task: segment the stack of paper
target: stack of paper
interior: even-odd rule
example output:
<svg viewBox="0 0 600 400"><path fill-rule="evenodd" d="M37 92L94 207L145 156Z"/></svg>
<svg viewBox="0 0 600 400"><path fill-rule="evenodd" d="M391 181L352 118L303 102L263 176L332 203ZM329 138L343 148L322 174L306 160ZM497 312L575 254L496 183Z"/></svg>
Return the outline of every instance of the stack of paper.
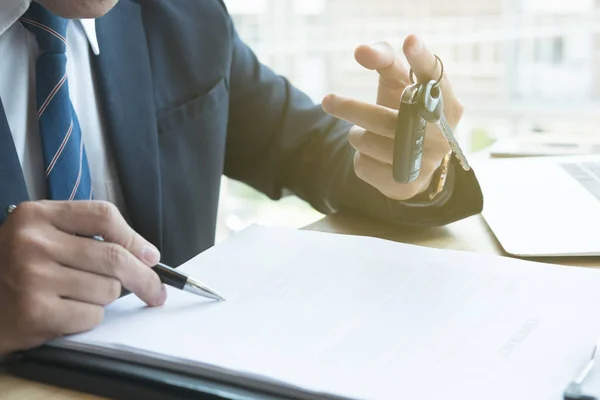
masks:
<svg viewBox="0 0 600 400"><path fill-rule="evenodd" d="M119 357L177 370L270 388L279 393L305 393L308 399L319 393L354 399L415 399L558 400L569 383L585 365L600 335L600 271L533 263L494 256L417 247L377 239L252 226L180 267L225 295L227 302L218 303L170 289L167 304L161 308L147 308L132 295L108 307L105 322L94 331L57 340L51 344ZM591 377L589 389L598 393L600 378Z"/></svg>

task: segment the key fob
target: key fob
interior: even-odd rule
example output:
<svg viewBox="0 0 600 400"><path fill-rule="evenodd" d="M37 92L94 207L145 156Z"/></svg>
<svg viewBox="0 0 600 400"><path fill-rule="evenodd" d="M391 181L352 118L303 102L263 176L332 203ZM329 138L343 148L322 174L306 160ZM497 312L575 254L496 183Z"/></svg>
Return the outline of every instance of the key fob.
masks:
<svg viewBox="0 0 600 400"><path fill-rule="evenodd" d="M420 169L427 122L419 113L419 109L418 98L419 90L422 85L418 84L414 84L406 87L402 95L394 140L393 167L393 177L396 182L407 184L417 179L419 175Z"/></svg>

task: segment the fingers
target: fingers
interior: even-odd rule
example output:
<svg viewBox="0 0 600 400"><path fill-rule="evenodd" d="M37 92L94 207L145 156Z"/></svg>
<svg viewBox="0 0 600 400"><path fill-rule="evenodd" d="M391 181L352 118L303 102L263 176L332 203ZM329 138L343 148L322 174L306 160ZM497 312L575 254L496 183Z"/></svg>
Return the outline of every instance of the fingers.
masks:
<svg viewBox="0 0 600 400"><path fill-rule="evenodd" d="M10 321L10 327L20 333L13 337L8 337L8 347L17 350L23 350L40 345L48 341L64 335L79 333L87 331L99 325L104 317L104 307L87 303L50 296L46 293L38 292L31 294L23 295L18 303L14 306L13 315Z"/></svg>
<svg viewBox="0 0 600 400"><path fill-rule="evenodd" d="M85 303L67 299L57 299L52 318L50 322L50 329L56 336L76 334L88 331L99 325L102 321L104 317L104 309L102 306Z"/></svg>
<svg viewBox="0 0 600 400"><path fill-rule="evenodd" d="M359 152L384 164L393 164L393 154L394 150L393 145L393 140L389 138L369 132L362 128L355 126L350 130L349 137L349 142Z"/></svg>
<svg viewBox="0 0 600 400"><path fill-rule="evenodd" d="M349 135L349 142L357 151L383 164L393 165L394 140L383 136L375 134L357 126L353 126L350 130ZM432 127L432 130L428 130L424 141L422 165L430 163L434 171L441 163L443 158L450 150L448 143L436 127Z"/></svg>
<svg viewBox="0 0 600 400"><path fill-rule="evenodd" d="M405 62L400 57L398 53L387 43L382 42L371 45L360 45L355 51L355 60L364 67L370 70L375 70L380 74L381 78L394 84L398 81L402 81L407 82L408 72L408 68Z"/></svg>
<svg viewBox="0 0 600 400"><path fill-rule="evenodd" d="M134 293L149 305L154 306L162 305L166 299L166 291L158 276L148 265L154 266L158 261L155 254L148 257L147 250L154 247L131 229L116 208L111 204L104 202L81 201L75 202L47 202L38 202L22 203L11 216L13 222L27 225L27 219L31 220L33 225L43 222L42 228L25 230L19 234L18 242L23 247L21 257L31 254L38 256L32 261L49 260L57 264L118 280L127 289ZM74 235L75 233L88 236L103 235L107 242L100 242L89 238Z"/></svg>
<svg viewBox="0 0 600 400"><path fill-rule="evenodd" d="M363 45L358 47L355 52L355 58L358 63L367 69L372 70L376 70L380 75L377 99L377 104L396 109L399 107L400 96L405 87L409 84L409 68L404 59L400 57L400 54L396 51L387 43L381 42L370 45Z"/></svg>
<svg viewBox="0 0 600 400"><path fill-rule="evenodd" d="M425 162L421 167L419 180L407 184L399 185L394 181L392 171L392 166L388 164L382 163L357 151L354 160L354 166L357 176L362 180L379 190L382 194L391 199L396 200L407 200L414 197L425 190L429 185L435 171L436 167L434 162Z"/></svg>
<svg viewBox="0 0 600 400"><path fill-rule="evenodd" d="M118 299L121 293L121 283L116 279L84 271L58 265L54 265L51 269L51 276L49 282L56 293L63 298L101 306L105 306L110 304Z"/></svg>
<svg viewBox="0 0 600 400"><path fill-rule="evenodd" d="M439 78L441 71L441 65L432 53L427 49L426 49L424 44L416 35L410 35L404 40L403 51L411 67L419 80L422 81L436 80Z"/></svg>
<svg viewBox="0 0 600 400"><path fill-rule="evenodd" d="M122 286L136 295L150 306L159 306L165 303L167 293L157 274L153 270L133 256L127 249L115 243L102 242L57 232L57 243L53 256L60 264L71 268L89 272L118 280ZM115 289L114 287L103 287L100 292ZM112 283L105 282L106 285L112 285ZM103 294L96 294L93 296L100 296Z"/></svg>
<svg viewBox="0 0 600 400"><path fill-rule="evenodd" d="M138 234L129 226L116 207L110 203L99 201L87 201L83 202L49 202L51 222L59 229L65 232L89 236L101 235L108 242L115 243L123 247L148 266L155 266L160 260L160 254L156 248Z"/></svg>
<svg viewBox="0 0 600 400"><path fill-rule="evenodd" d="M434 80L438 80L440 77L442 66L433 54L429 51L421 40L416 35L410 35L405 39L403 50L408 61L419 82ZM444 73L441 87L443 92L445 108L444 111L446 117L451 126L455 128L462 116L463 110L462 104L458 100L451 84L447 73Z"/></svg>
<svg viewBox="0 0 600 400"><path fill-rule="evenodd" d="M396 126L397 114L395 110L379 105L375 105L347 98L334 94L330 94L325 97L322 103L324 111L337 118L341 119L370 131L389 138L393 138Z"/></svg>

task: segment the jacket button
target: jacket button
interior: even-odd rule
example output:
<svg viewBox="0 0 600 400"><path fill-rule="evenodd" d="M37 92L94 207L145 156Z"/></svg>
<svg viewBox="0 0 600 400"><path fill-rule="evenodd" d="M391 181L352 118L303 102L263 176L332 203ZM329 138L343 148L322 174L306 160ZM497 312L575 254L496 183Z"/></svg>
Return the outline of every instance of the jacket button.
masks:
<svg viewBox="0 0 600 400"><path fill-rule="evenodd" d="M16 205L9 205L6 210L7 215L8 214L10 214L16 209Z"/></svg>

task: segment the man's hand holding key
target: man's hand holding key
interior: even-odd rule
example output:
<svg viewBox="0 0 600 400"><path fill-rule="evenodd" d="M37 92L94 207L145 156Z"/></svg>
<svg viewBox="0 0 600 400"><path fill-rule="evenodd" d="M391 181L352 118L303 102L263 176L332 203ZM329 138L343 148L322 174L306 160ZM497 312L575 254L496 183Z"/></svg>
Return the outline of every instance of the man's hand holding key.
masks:
<svg viewBox="0 0 600 400"><path fill-rule="evenodd" d="M350 142L357 151L355 157L355 169L358 177L372 185L389 198L397 200L409 200L428 189L436 172L451 150L450 144L436 125L432 123L427 125L419 177L415 180L406 184L395 182L392 171L394 150L394 140L401 97L404 90L411 82L409 74L411 68L421 83L439 79L441 72L441 65L433 54L427 50L419 38L411 35L404 42L403 50L405 58L398 54L388 45L384 43L368 46L360 46L355 53L356 60L364 67L379 72L379 85L376 105L329 94L323 101L324 110L335 117L345 120L355 125L350 132ZM450 128L455 129L463 114L463 107L455 95L448 78L448 74L444 72L444 78L441 83L444 105L443 112Z"/></svg>

